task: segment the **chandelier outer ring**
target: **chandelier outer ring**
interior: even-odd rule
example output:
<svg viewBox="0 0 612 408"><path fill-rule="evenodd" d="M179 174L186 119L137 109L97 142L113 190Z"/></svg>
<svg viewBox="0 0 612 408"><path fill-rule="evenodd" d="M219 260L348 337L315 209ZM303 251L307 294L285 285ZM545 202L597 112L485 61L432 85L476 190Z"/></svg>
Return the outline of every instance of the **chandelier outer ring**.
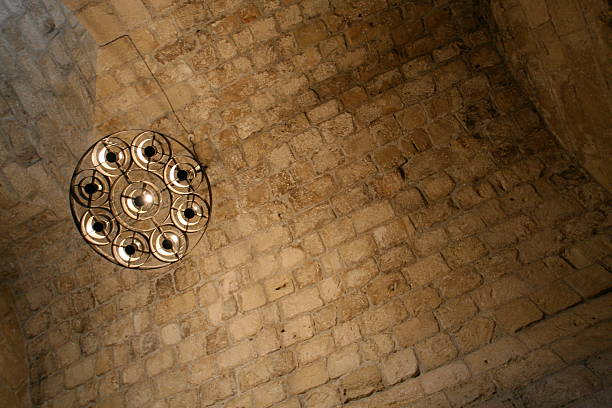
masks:
<svg viewBox="0 0 612 408"><path fill-rule="evenodd" d="M151 129L127 129L105 135L92 143L78 160L70 180L68 195L70 209L74 224L85 243L94 251L112 263L126 269L136 269L147 270L161 268L179 262L191 253L202 239L211 221L213 210L213 201L212 186L207 171L207 166L200 161L195 150L190 149L182 142L166 134ZM132 169L141 169L132 157L130 165L126 170L116 176L103 175L110 181L109 196L105 202L96 206L87 206L77 200L73 195L73 186L78 174L84 170L91 169L95 170L96 166L91 160L94 147L107 138L118 138L127 142L130 147L127 153L131 154L132 140L146 132L151 132L167 141L172 149L172 154L167 160L171 160L174 156L188 155L198 164L201 175L201 183L196 191L190 189L185 193L179 193L170 189L167 184L165 190L170 191L170 208L178 197L194 193L202 197L208 205L208 219L202 229L195 231L183 231L188 244L187 249L181 257L171 262L165 262L156 257L151 247L149 259L145 264L136 267L123 265L117 262L113 254L113 247L112 243L101 245L94 245L84 237L80 229L81 219L85 214L93 208L101 208L111 211L120 227L118 232L132 230L118 222L118 215L113 213L111 204L114 181L127 173ZM163 175L164 165L161 169L149 171L166 182ZM151 234L163 225L163 224L150 231L135 230L143 234L149 240ZM168 221L172 223L172 217L168 217Z"/></svg>

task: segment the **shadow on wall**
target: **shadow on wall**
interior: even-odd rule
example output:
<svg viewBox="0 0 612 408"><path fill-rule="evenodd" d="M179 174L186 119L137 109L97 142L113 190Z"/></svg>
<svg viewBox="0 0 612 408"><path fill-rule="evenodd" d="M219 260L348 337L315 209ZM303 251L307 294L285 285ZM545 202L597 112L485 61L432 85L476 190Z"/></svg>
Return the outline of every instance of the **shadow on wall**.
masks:
<svg viewBox="0 0 612 408"><path fill-rule="evenodd" d="M28 372L26 360L26 354L25 341L15 313L12 295L8 287L4 285L0 286L0 406L7 408L24 408L30 406L30 401L28 387Z"/></svg>
<svg viewBox="0 0 612 408"><path fill-rule="evenodd" d="M609 162L612 155L612 95L609 82L612 74L609 62L611 57L609 17L608 1L602 0L521 0L513 2L498 0L486 0L491 4L492 16L498 28L497 42L501 52L505 55L510 69L524 91L528 94L549 127L566 149L608 190L612 189L612 167Z"/></svg>
<svg viewBox="0 0 612 408"><path fill-rule="evenodd" d="M0 241L0 252L10 243L28 238L61 219L69 217L67 198L68 184L77 158L91 142L95 88L95 63L97 48L90 35L59 0L34 0L29 2L0 1L0 229L4 232Z"/></svg>

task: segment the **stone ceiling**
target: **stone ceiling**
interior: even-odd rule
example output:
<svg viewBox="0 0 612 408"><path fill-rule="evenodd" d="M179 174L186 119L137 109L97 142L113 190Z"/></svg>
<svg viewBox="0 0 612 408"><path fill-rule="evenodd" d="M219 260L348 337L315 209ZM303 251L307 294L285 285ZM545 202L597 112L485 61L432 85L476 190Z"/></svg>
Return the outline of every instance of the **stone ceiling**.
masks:
<svg viewBox="0 0 612 408"><path fill-rule="evenodd" d="M41 165L47 178L53 171L51 152L70 152L58 163L55 190L45 177L38 182L52 205L75 161L94 138L125 128L150 127L184 139L186 135L148 69L161 83L183 125L195 134L195 148L208 165L214 188L213 222L201 244L180 265L149 271L121 269L93 255L59 211L50 221L32 225L26 236L5 255L13 261L11 289L27 348L32 405L39 407L254 407L258 408L365 407L563 406L582 399L594 405L609 396L610 326L611 252L609 194L556 140L498 52L496 39L483 19L479 0L213 0L207 1L113 0L109 1L65 1L78 20L63 12L66 39L51 60L60 66L61 50L69 49L64 75L47 84L80 103L64 103L54 119L67 127L44 134L63 136L36 139L40 126L27 126L29 143L2 163L13 189L25 189L18 202L4 204L12 211L35 194L31 186L17 184L20 174ZM62 18L47 0L54 28L31 0L32 15L10 21L11 42L25 37L44 63L47 42ZM28 90L18 98L28 118L56 114L51 103L37 110ZM507 17L525 14L524 2L516 0L502 10ZM19 122L19 109L9 104L6 121ZM42 149L41 141L62 143L58 148ZM83 133L86 122L94 134ZM15 87L37 85L34 80Z"/></svg>

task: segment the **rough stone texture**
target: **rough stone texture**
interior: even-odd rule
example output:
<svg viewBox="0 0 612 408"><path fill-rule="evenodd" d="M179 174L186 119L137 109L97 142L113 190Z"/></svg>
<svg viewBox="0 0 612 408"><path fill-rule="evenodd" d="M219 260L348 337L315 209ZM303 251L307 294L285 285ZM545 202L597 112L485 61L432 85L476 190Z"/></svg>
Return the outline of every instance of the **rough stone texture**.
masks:
<svg viewBox="0 0 612 408"><path fill-rule="evenodd" d="M37 0L28 2L11 1L0 4L0 98L0 186L0 228L4 233L0 241L0 252L9 257L14 245L56 223L71 218L66 201L66 190L75 162L92 140L94 117L96 58L97 50L90 34L79 23L68 9L57 0L48 1Z"/></svg>
<svg viewBox="0 0 612 408"><path fill-rule="evenodd" d="M610 222L608 193L559 146L498 55L488 27L482 23L480 3L472 0L410 0L197 1L144 0L104 1L66 1L100 45L127 32L168 94L181 120L195 135L195 149L207 165L215 196L212 224L200 244L181 265L150 271L133 271L113 266L93 255L70 223L61 223L12 247L1 269L7 273L27 347L32 405L39 407L269 407L290 408L351 406L366 407L558 406L603 398L610 342ZM185 135L130 41L123 37L98 49L94 132L100 136L123 128L150 127L184 139ZM533 5L515 0L507 3L542 10L542 0ZM21 38L7 33L12 45Z"/></svg>
<svg viewBox="0 0 612 408"><path fill-rule="evenodd" d="M12 295L10 289L7 285L3 284L0 287L0 402L2 406L20 408L31 407L29 388L29 380L27 360L27 354L23 332L18 319Z"/></svg>
<svg viewBox="0 0 612 408"><path fill-rule="evenodd" d="M493 18L499 30L498 42L518 83L531 99L547 124L563 145L591 175L610 191L612 187L612 171L609 164L609 158L612 154L612 134L612 95L609 82L610 75L609 4L603 0L562 0L512 1L490 0ZM535 116L532 120L525 118L521 126L532 126Z"/></svg>

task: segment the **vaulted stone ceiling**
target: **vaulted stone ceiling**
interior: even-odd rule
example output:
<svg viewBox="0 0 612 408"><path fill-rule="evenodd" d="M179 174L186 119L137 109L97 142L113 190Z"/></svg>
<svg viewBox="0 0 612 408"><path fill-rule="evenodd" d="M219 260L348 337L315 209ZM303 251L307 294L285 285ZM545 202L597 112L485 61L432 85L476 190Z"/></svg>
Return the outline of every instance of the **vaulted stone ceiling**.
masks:
<svg viewBox="0 0 612 408"><path fill-rule="evenodd" d="M59 2L10 1L0 4L0 132L0 227L4 233L0 239L0 250L8 249L16 243L39 233L49 226L69 217L67 186L75 161L80 155L83 148L91 141L95 92L95 64L96 48L91 36Z"/></svg>
<svg viewBox="0 0 612 408"><path fill-rule="evenodd" d="M25 228L18 246L7 242L11 290L27 347L32 405L49 407L301 407L562 406L581 399L595 406L608 397L610 293L609 193L562 148L516 82L497 46L484 2L432 0L227 0L193 1L148 0L66 1L64 32L70 45L64 75L77 66L84 73L96 50L95 75L82 74L85 84L57 78L72 99L79 88L92 102L90 130L69 115L83 113L68 100L60 101L66 112L58 138L13 137L2 168L42 166L46 178L54 156L43 152L69 152L54 182L62 186L75 160L96 137L127 128L153 128L186 140L185 134L148 69L152 70L209 167L215 195L213 221L202 243L185 261L173 267L150 271L124 270L96 257L61 215ZM4 31L3 44L56 37L44 17L28 27L43 3L26 2L33 12ZM494 4L510 28L544 9L522 1ZM524 51L519 29L511 35L503 30L503 41L516 41L516 61ZM36 192L29 186L27 192L5 206L9 215ZM11 188L25 188L15 170L9 178ZM35 44L21 54L46 56ZM42 141L62 142L62 148L44 149ZM551 12L544 21L556 27L557 15ZM19 111L12 106L3 111L3 120ZM52 0L45 0L46 10L61 10ZM38 184L57 194L44 177ZM29 128L41 133L39 120Z"/></svg>

